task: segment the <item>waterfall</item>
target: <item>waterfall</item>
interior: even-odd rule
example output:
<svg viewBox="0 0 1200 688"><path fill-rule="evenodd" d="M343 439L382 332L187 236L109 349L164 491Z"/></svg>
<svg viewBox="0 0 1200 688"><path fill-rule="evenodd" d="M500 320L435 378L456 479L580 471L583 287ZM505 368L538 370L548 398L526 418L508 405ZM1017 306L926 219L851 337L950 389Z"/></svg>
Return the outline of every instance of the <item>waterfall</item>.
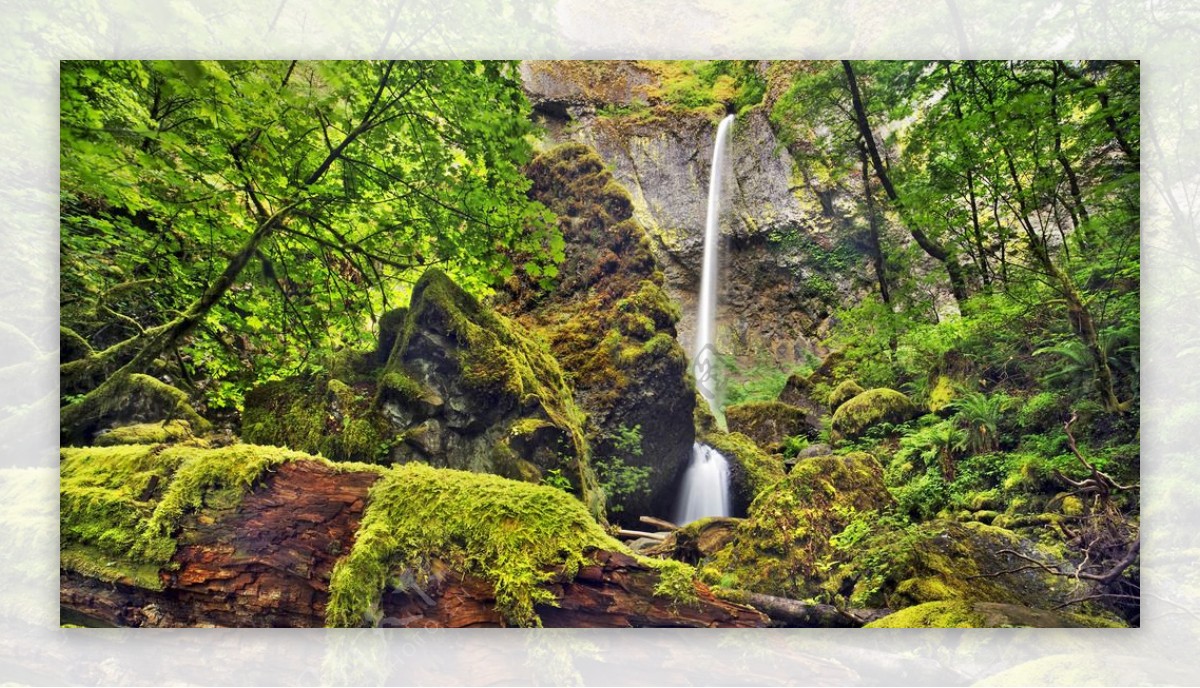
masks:
<svg viewBox="0 0 1200 688"><path fill-rule="evenodd" d="M725 457L716 450L704 444L694 443L691 459L682 481L676 508L675 523L682 525L706 516L730 516L729 465Z"/></svg>
<svg viewBox="0 0 1200 688"><path fill-rule="evenodd" d="M721 120L715 136L708 197L703 259L693 367L697 389L707 402L718 423L724 426L719 393L718 361L715 347L718 288L720 279L719 238L720 196L722 191L729 131L735 116L731 115ZM676 504L675 522L682 525L706 516L729 516L731 511L729 488L730 469L727 459L714 448L695 442L690 461L684 474Z"/></svg>
<svg viewBox="0 0 1200 688"><path fill-rule="evenodd" d="M718 395L718 361L715 348L717 299L720 277L719 236L720 199L724 174L728 135L735 115L729 115L720 122L715 137L708 195L702 270L693 365L698 391L707 401L714 416L722 417Z"/></svg>

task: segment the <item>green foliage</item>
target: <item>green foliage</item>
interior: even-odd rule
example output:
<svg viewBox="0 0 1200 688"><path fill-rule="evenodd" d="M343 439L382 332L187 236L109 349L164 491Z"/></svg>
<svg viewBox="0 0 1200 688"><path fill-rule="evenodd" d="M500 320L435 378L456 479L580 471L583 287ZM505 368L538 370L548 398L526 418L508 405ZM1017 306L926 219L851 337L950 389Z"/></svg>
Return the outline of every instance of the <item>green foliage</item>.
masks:
<svg viewBox="0 0 1200 688"><path fill-rule="evenodd" d="M751 402L765 402L777 400L791 375L807 375L813 368L811 361L789 367L781 367L773 361L765 359L759 359L749 364L740 364L735 357L728 355L720 355L720 365L724 379L724 399L727 406Z"/></svg>
<svg viewBox="0 0 1200 688"><path fill-rule="evenodd" d="M562 473L562 469L549 469L544 474L541 480L541 484L570 493L573 488L571 481Z"/></svg>
<svg viewBox="0 0 1200 688"><path fill-rule="evenodd" d="M1013 399L1002 393L987 395L976 392L966 392L952 404L957 410L956 419L966 427L966 443L973 453L983 453L996 450L1000 445L1000 430L1005 414L1013 405Z"/></svg>
<svg viewBox="0 0 1200 688"><path fill-rule="evenodd" d="M174 61L70 61L61 70L62 321L99 352L121 342L133 344L110 357L122 364L180 312L195 317L161 360L175 378L197 381L197 391L212 409L239 409L243 390L254 381L319 372L321 354L366 342L368 321L385 305L407 299L407 286L426 265L444 264L470 289L484 294L519 268L510 263L515 251L531 255L523 269L544 275L561 256L561 236L543 207L527 198L528 183L520 168L531 157L529 109L512 63L465 61L350 62Z"/></svg>

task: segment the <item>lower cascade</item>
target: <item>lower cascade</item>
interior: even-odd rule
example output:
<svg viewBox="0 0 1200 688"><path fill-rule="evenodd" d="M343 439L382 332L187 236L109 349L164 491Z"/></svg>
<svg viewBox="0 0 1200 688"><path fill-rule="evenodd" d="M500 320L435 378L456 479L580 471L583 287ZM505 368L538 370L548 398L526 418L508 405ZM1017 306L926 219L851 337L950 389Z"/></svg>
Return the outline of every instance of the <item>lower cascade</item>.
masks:
<svg viewBox="0 0 1200 688"><path fill-rule="evenodd" d="M683 478L676 508L675 522L681 526L704 517L721 516L729 516L731 512L729 491L730 469L727 459L715 449L705 444L695 443L693 447L692 456Z"/></svg>

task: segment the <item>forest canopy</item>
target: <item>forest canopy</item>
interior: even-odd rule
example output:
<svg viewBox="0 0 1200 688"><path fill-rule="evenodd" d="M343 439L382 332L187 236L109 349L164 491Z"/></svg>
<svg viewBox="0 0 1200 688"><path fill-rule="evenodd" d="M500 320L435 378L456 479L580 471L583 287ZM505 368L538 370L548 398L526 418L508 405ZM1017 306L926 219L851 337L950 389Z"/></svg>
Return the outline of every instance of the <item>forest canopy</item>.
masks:
<svg viewBox="0 0 1200 688"><path fill-rule="evenodd" d="M163 370L184 384L199 386L210 409L238 408L246 384L321 368L323 352L362 342L384 309L405 304L406 289L426 267L441 266L472 291L486 291L519 269L540 278L553 276L563 243L546 210L525 196L529 183L519 169L531 157L529 106L520 89L513 62L261 62L115 61L62 63L62 323L65 338L87 353L63 370L63 392L73 401L113 375Z"/></svg>

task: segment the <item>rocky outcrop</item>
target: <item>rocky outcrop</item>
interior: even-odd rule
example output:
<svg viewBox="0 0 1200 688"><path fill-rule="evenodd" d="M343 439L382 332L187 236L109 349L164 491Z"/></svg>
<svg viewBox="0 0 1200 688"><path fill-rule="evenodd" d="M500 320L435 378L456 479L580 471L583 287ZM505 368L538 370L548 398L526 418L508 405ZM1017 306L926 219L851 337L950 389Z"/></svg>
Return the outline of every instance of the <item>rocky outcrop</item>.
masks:
<svg viewBox="0 0 1200 688"><path fill-rule="evenodd" d="M109 623L126 626L276 626L377 625L427 627L530 625L607 626L762 626L766 618L750 608L716 599L686 564L636 557L605 533L575 498L560 490L478 474L410 464L389 469L345 464L269 447L242 445L215 450L134 446L64 450L62 459L63 545L60 597L63 608Z"/></svg>
<svg viewBox="0 0 1200 688"><path fill-rule="evenodd" d="M603 497L590 463L590 448L585 436L584 419L561 367L543 342L461 289L440 270L430 269L416 282L409 307L391 312L382 317L378 349L342 373L346 377L298 378L264 384L247 395L241 436L249 442L292 447L340 461L395 462L421 461L434 466L488 473L535 483L551 476L566 481L599 517L603 512Z"/></svg>
<svg viewBox="0 0 1200 688"><path fill-rule="evenodd" d="M782 451L783 442L789 437L802 436L815 440L817 433L812 430L809 414L796 407L780 402L750 402L728 406L725 411L727 423L730 431L743 433L755 441L759 446L772 453L778 453Z"/></svg>
<svg viewBox="0 0 1200 688"><path fill-rule="evenodd" d="M773 130L765 106L744 111L734 126L731 154L733 174L727 190L731 205L725 219L726 271L719 348L748 362L764 355L782 364L803 363L810 354L823 354L817 330L838 302L852 301L868 283L856 208L852 197L834 184L824 184L802 173ZM544 117L551 142L578 141L594 147L630 195L635 218L652 238L651 247L664 270L668 295L683 305L685 315L679 325L681 341L689 348L693 339L709 172L719 109L684 109L657 99L664 76L636 63L618 62L584 68L577 63L527 62L522 68L527 94ZM605 69L598 86L595 70Z"/></svg>
<svg viewBox="0 0 1200 688"><path fill-rule="evenodd" d="M565 259L559 267L556 287L548 292L530 278L512 278L506 288L507 301L498 307L547 339L553 356L572 380L576 402L589 416L588 434L597 471L608 478L610 506L618 506L618 516L635 520L639 514L669 514L679 474L688 460L694 438L693 415L696 397L688 375L686 357L675 336L680 311L662 290L662 278L644 230L632 217L631 199L592 150L578 144L567 144L543 153L529 165L533 196L557 213L565 242ZM644 491L626 484L632 470L644 475Z"/></svg>

